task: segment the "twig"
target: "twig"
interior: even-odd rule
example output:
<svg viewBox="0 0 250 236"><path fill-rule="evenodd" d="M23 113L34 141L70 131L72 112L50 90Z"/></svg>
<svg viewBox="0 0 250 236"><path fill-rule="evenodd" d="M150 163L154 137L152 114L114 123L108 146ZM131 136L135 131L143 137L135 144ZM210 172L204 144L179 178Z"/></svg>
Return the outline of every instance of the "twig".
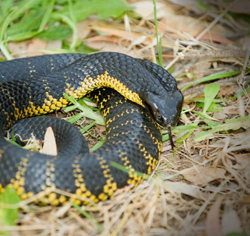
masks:
<svg viewBox="0 0 250 236"><path fill-rule="evenodd" d="M242 71L240 76L239 77L239 81L238 81L240 85L244 87L246 80L245 73L249 59L250 54L250 50L248 49L246 54L244 63Z"/></svg>
<svg viewBox="0 0 250 236"><path fill-rule="evenodd" d="M231 177L228 177L222 182L221 183L216 189L210 196L208 200L204 202L204 203L200 208L198 212L196 214L193 219L193 224L196 224L197 220L199 219L201 214L203 213L206 208L211 202L214 198L221 190L224 185L229 181Z"/></svg>
<svg viewBox="0 0 250 236"><path fill-rule="evenodd" d="M216 50L204 51L200 51L192 52L192 51L185 53L182 52L177 55L181 56L179 58L182 60L196 58L233 58L242 58L246 56L246 52L242 50L238 49L234 49L232 50Z"/></svg>
<svg viewBox="0 0 250 236"><path fill-rule="evenodd" d="M194 97L196 96L204 93L204 89L206 85L207 84L201 84L203 85L196 86L193 88L188 89L183 92L184 97L185 96L189 96L188 95L192 94L192 97ZM241 76L241 75L233 77L232 77L225 79L214 82L214 83L218 84L222 86L229 86L237 84ZM250 84L250 76L245 76L245 82L249 84ZM183 84L182 88L183 87L187 85L188 84Z"/></svg>

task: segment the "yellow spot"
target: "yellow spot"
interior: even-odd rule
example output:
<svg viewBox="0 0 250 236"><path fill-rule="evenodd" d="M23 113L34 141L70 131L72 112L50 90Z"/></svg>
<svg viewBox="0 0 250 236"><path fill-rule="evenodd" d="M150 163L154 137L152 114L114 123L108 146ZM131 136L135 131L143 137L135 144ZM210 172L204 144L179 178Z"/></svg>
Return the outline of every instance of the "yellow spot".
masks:
<svg viewBox="0 0 250 236"><path fill-rule="evenodd" d="M50 193L48 198L50 202L53 202L56 198L56 193Z"/></svg>
<svg viewBox="0 0 250 236"><path fill-rule="evenodd" d="M67 199L66 198L64 195L61 195L58 200L60 200L58 201L62 203L66 202Z"/></svg>

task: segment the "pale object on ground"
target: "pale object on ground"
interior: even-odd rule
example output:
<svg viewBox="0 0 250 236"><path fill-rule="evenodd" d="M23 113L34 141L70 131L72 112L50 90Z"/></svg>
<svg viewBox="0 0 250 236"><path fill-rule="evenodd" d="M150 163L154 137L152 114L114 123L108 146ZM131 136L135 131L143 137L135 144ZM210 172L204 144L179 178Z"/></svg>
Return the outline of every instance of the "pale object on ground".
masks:
<svg viewBox="0 0 250 236"><path fill-rule="evenodd" d="M43 55L43 49L45 49L47 44L47 41L44 41L38 38L33 38L28 45L27 50L27 56L29 57Z"/></svg>
<svg viewBox="0 0 250 236"><path fill-rule="evenodd" d="M205 227L206 235L209 236L222 236L222 231L220 221L220 208L223 198L222 196L219 196L209 210L205 223Z"/></svg>
<svg viewBox="0 0 250 236"><path fill-rule="evenodd" d="M50 155L56 156L58 154L57 151L57 147L54 133L52 128L50 127L48 127L45 134L44 139L44 143L43 148L40 152L40 153Z"/></svg>
<svg viewBox="0 0 250 236"><path fill-rule="evenodd" d="M224 211L222 217L222 229L223 235L226 235L230 233L242 233L241 224L240 220L235 210L234 210L231 202L225 202Z"/></svg>
<svg viewBox="0 0 250 236"><path fill-rule="evenodd" d="M225 176L226 170L222 169L222 168L204 167L195 167L184 173L183 174L184 178L189 181L197 184L204 185L216 179L221 179L225 178Z"/></svg>

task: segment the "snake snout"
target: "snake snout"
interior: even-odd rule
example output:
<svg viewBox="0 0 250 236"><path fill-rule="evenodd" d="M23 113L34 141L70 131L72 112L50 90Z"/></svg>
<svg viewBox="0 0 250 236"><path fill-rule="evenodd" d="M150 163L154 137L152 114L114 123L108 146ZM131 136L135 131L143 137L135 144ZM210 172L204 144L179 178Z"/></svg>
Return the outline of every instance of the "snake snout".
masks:
<svg viewBox="0 0 250 236"><path fill-rule="evenodd" d="M183 101L183 97L182 93L178 90L176 90L160 95L156 95L148 92L140 95L144 103L145 107L147 107L149 110L154 119L156 120L158 124L164 128L168 128L167 127L176 125L179 119L182 107Z"/></svg>
<svg viewBox="0 0 250 236"><path fill-rule="evenodd" d="M165 128L176 125L180 117L181 112L183 103L183 96L180 90L175 90L165 101L165 102L162 114L164 122L162 126Z"/></svg>

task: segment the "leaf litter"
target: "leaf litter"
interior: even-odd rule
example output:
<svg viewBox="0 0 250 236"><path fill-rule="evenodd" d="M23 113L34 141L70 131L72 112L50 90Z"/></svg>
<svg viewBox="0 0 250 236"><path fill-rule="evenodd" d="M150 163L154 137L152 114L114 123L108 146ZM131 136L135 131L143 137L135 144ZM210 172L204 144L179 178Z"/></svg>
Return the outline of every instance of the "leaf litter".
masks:
<svg viewBox="0 0 250 236"><path fill-rule="evenodd" d="M19 218L15 217L15 223L4 214L12 223L0 227L0 231L8 232L12 235L32 235L36 234L57 235L205 235L220 235L234 232L250 234L250 155L249 142L250 138L249 101L249 89L242 87L237 79L238 71L244 70L246 76L249 72L249 63L242 42L249 40L249 36L240 33L249 27L249 22L240 13L248 14L247 8L237 5L231 8L226 2L196 1L171 1L157 1L158 30L161 41L163 57L163 66L171 70L177 79L180 88L185 88L185 97L184 106L179 126L173 129L177 146L175 151L171 152L168 137L164 138L163 150L159 165L150 178L134 189L128 186L118 191L113 199L103 202L78 208L69 204L59 207L35 205L31 202L48 193L43 193L21 202L1 202L1 210L11 205L13 209L19 208ZM68 1L60 0L56 4L42 31L38 32L40 27L39 15L35 16L38 20L31 22L32 29L25 29L26 24L19 23L24 31L36 31L37 37L24 35L23 41L8 40L1 46L2 52L1 56L14 58L60 52L75 52L88 53L96 51L116 51L158 62L155 31L153 3L149 1L128 1L128 5L119 1L112 7L112 1L108 1L106 7L101 10L93 7L101 2L96 0L82 8L82 2L78 1L72 7L76 10L75 21L71 19ZM75 123L81 128L92 147L106 134L102 126L93 126L91 119L81 118ZM58 7L61 14L72 20L77 33L77 40L72 47L72 29L65 23L55 18L55 11ZM10 39L20 39L21 35L15 23L8 27ZM63 115L72 121L77 114L77 111L71 110ZM7 1L1 13L6 14L11 8L12 1ZM34 5L23 0L22 6L26 7L23 12ZM57 190L58 193L71 196L70 194ZM37 2L37 9L44 7ZM188 130L180 128L191 125ZM218 104L220 109L212 110ZM6 45L9 53L5 54ZM216 103L216 99L222 100ZM16 215L16 209L12 214ZM224 116L218 115L223 112Z"/></svg>

